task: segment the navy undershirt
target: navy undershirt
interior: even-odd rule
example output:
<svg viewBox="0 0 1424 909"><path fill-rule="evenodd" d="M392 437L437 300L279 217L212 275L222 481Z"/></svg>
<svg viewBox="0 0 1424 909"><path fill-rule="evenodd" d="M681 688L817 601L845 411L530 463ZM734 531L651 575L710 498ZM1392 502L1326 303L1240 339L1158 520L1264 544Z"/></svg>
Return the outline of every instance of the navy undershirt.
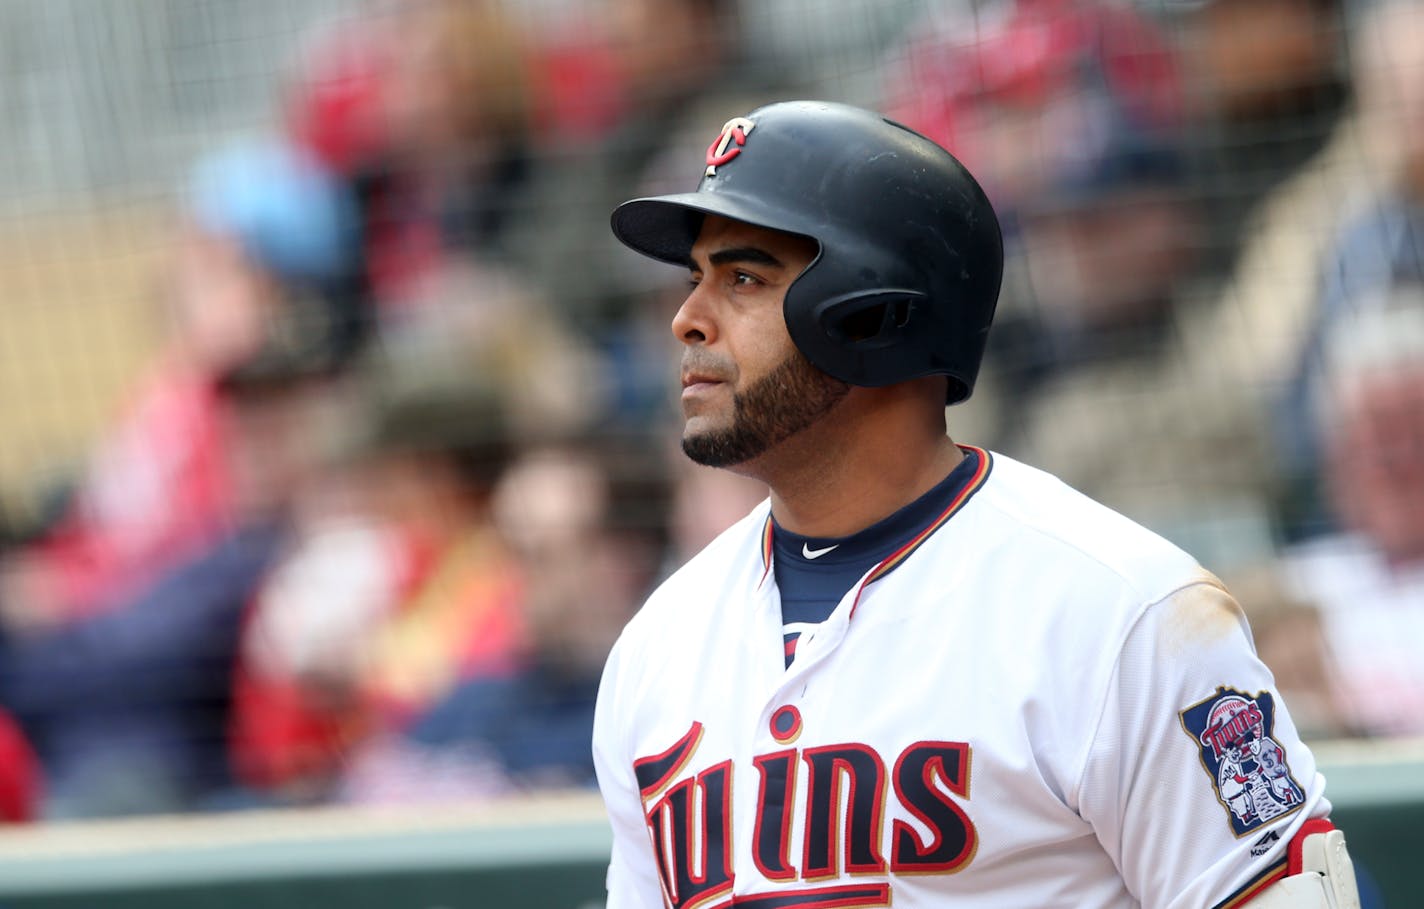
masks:
<svg viewBox="0 0 1424 909"><path fill-rule="evenodd" d="M783 529L772 516L773 571L780 594L787 668L793 663L797 639L830 616L841 599L867 572L912 539L941 516L977 472L980 454L966 449L964 458L942 481L918 499L870 527L849 536L837 538L806 537Z"/></svg>

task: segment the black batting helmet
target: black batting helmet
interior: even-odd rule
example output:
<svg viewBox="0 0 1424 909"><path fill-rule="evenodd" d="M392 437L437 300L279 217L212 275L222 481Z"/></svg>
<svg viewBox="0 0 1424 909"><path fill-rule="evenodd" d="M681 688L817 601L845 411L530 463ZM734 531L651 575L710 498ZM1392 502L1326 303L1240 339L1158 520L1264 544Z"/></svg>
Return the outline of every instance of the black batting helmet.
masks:
<svg viewBox="0 0 1424 909"><path fill-rule="evenodd" d="M859 386L883 386L938 373L949 377L949 404L964 400L972 392L1000 288L1004 255L998 219L979 184L952 155L925 137L869 111L834 103L798 101L771 104L728 122L708 149L705 171L695 192L631 200L612 212L612 231L633 250L663 261L686 266L706 213L812 238L820 245L817 257L788 289L783 312L792 340L811 363L837 379Z"/></svg>

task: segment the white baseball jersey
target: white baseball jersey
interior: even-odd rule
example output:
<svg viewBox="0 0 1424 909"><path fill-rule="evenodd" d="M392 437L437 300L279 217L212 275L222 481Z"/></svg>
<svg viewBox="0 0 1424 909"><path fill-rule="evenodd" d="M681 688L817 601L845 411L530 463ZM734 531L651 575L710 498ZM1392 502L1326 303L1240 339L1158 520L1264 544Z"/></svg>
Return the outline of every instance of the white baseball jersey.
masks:
<svg viewBox="0 0 1424 909"><path fill-rule="evenodd" d="M944 513L911 542L866 574L785 664L765 502L662 584L624 631L605 668L595 724L594 755L615 837L608 879L609 907L980 907L984 909L1123 909L1140 906L1186 909L1237 905L1284 874L1286 844L1307 818L1328 814L1321 777L1254 650L1244 617L1218 581L1178 548L1042 473L1003 456L981 453L980 470Z"/></svg>

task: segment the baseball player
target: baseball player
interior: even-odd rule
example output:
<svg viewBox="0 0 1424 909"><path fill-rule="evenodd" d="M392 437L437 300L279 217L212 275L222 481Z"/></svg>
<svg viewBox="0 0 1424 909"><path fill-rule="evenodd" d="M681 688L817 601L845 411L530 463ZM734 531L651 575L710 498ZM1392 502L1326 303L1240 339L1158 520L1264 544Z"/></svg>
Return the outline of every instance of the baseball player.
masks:
<svg viewBox="0 0 1424 909"><path fill-rule="evenodd" d="M949 441L944 407L971 394L999 289L1003 259L998 223L982 190L956 159L927 139L867 111L824 102L773 103L727 123L709 145L696 192L628 201L613 212L613 232L633 250L690 269L691 287L671 326L682 347L683 450L693 459L766 481L771 496L667 580L625 629L605 666L592 745L615 839L607 881L610 907L974 907L1051 909L1358 906L1352 871L1311 753L1302 743L1231 595L1186 553L1035 469L994 453Z"/></svg>

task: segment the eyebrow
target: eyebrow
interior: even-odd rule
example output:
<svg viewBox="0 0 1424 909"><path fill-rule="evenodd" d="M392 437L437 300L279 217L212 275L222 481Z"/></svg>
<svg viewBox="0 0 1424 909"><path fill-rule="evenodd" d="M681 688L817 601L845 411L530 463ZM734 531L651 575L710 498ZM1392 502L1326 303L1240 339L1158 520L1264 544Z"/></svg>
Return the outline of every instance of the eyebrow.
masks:
<svg viewBox="0 0 1424 909"><path fill-rule="evenodd" d="M784 263L778 258L758 247L744 246L718 250L709 254L708 259L710 265L722 265L739 262L761 265L771 267L784 267ZM687 264L690 270L697 270L701 267L690 255Z"/></svg>

